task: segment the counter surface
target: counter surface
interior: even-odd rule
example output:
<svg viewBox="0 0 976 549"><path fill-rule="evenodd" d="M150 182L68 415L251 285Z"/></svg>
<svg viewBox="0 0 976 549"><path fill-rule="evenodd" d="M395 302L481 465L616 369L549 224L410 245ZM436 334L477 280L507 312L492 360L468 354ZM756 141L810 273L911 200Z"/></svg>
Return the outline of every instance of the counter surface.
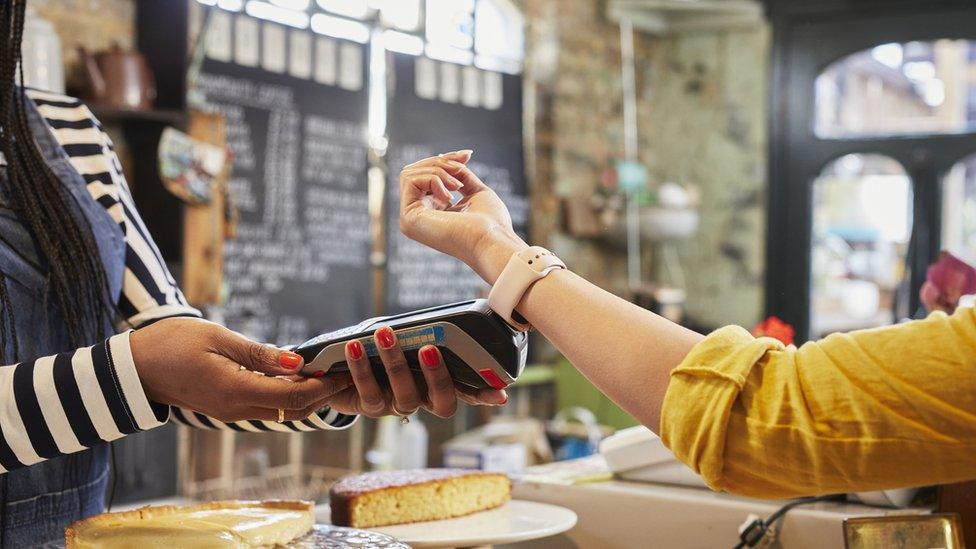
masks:
<svg viewBox="0 0 976 549"><path fill-rule="evenodd" d="M608 481L577 485L565 485L534 482L519 483L514 487L513 498L557 504L570 508L578 514L577 526L561 536L517 546L521 548L575 547L628 548L639 547L677 549L732 547L738 542L738 528L750 514L767 517L781 507L786 501L767 501L744 498L697 488L619 481ZM875 516L896 513L927 513L927 509L895 510L848 503L821 502L792 509L777 525L777 536L783 547L794 549L844 549L843 520L855 516Z"/></svg>

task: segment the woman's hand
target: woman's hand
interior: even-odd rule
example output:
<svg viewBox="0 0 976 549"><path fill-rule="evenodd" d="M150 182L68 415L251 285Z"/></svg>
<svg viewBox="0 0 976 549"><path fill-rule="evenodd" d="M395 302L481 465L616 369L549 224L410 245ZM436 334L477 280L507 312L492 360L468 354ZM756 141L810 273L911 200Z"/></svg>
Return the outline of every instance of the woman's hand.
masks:
<svg viewBox="0 0 976 549"><path fill-rule="evenodd" d="M505 404L508 399L506 392L490 389L475 390L455 386L436 346L429 345L418 350L423 379L417 379L411 371L393 330L388 327L382 327L374 333L374 339L390 383L380 384L374 375L362 344L357 339L346 343L345 351L348 365L355 386L342 391L329 403L332 408L344 413L365 415L375 417L392 414L409 415L421 407L440 417L450 417L455 413L458 399L473 405L488 405L499 406Z"/></svg>
<svg viewBox="0 0 976 549"><path fill-rule="evenodd" d="M402 170L400 177L401 210L400 217L400 229L409 238L462 260L478 273L483 279L492 285L512 254L528 246L514 232L509 211L497 194L484 184L466 165L472 154L471 150L462 150L424 159L407 166ZM462 193L462 199L453 205L451 194L454 190Z"/></svg>
<svg viewBox="0 0 976 549"><path fill-rule="evenodd" d="M163 320L133 332L129 338L134 363L148 398L156 402L188 408L225 422L253 419L275 421L279 419L278 409L283 409L286 421L300 420L329 405L336 395L352 385L352 377L339 375L320 378L283 378L298 372L303 363L300 355L254 342L217 324L198 319L176 318Z"/></svg>
<svg viewBox="0 0 976 549"><path fill-rule="evenodd" d="M956 292L957 295L949 296L942 292L937 285L929 281L925 281L921 287L919 293L920 301L928 312L932 312L937 310L952 314L958 304L960 295Z"/></svg>

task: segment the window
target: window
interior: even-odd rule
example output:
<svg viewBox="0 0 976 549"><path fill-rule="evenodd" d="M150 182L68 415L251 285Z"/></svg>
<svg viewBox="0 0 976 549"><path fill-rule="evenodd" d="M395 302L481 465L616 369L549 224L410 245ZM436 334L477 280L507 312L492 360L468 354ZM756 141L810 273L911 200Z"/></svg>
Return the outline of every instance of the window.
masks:
<svg viewBox="0 0 976 549"><path fill-rule="evenodd" d="M890 324L895 318L895 297L904 277L906 253L911 231L912 193L910 178L898 162L888 157L874 154L849 154L827 165L813 183L813 205L811 311L810 324L812 337L820 337L830 333Z"/></svg>
<svg viewBox="0 0 976 549"><path fill-rule="evenodd" d="M976 2L937 3L918 1L896 3L882 13L866 9L857 2L798 2L773 15L775 47L790 54L774 57L775 84L770 87L770 104L776 106L770 119L770 137L766 291L766 312L795 325L798 343L836 330L860 328L923 315L918 294L928 267L944 246L972 258L974 211L973 160L958 164L976 151ZM882 42L869 43L870 37L885 37Z"/></svg>
<svg viewBox="0 0 976 549"><path fill-rule="evenodd" d="M845 57L829 65L815 80L815 133L818 138L829 139L946 133L961 133L976 130L976 41L950 39L883 44Z"/></svg>
<svg viewBox="0 0 976 549"><path fill-rule="evenodd" d="M976 264L976 153L956 163L947 173L943 181L942 210L942 247L972 264Z"/></svg>
<svg viewBox="0 0 976 549"><path fill-rule="evenodd" d="M383 29L380 41L386 50L415 55L424 54L433 59L466 65L475 65L481 69L513 73L520 73L524 52L524 18L511 0L245 0L197 0L202 4L213 6L230 11L245 11L248 15L297 28L309 28L317 33L362 43L369 42L372 29Z"/></svg>

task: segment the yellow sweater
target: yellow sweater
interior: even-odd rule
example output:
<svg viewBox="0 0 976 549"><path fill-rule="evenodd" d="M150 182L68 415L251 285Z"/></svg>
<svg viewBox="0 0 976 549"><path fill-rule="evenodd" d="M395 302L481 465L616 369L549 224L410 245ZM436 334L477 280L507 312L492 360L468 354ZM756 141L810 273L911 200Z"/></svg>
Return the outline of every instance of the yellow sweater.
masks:
<svg viewBox="0 0 976 549"><path fill-rule="evenodd" d="M922 320L876 329L839 334L795 348L769 338L755 338L742 328L731 326L717 330L696 346L672 374L662 410L661 435L664 443L683 461L699 473L711 488L760 498L778 498L937 484L976 478L976 309L964 308L949 316L937 312Z"/></svg>

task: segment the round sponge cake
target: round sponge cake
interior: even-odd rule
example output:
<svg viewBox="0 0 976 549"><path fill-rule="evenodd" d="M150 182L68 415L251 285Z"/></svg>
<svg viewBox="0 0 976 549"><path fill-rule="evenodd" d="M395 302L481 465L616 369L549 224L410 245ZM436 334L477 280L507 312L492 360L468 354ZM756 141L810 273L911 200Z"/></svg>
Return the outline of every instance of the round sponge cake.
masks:
<svg viewBox="0 0 976 549"><path fill-rule="evenodd" d="M336 525L363 528L447 519L501 506L509 500L511 495L511 482L505 474L456 469L421 469L415 470L373 472L346 477L337 482L330 490L331 520Z"/></svg>

